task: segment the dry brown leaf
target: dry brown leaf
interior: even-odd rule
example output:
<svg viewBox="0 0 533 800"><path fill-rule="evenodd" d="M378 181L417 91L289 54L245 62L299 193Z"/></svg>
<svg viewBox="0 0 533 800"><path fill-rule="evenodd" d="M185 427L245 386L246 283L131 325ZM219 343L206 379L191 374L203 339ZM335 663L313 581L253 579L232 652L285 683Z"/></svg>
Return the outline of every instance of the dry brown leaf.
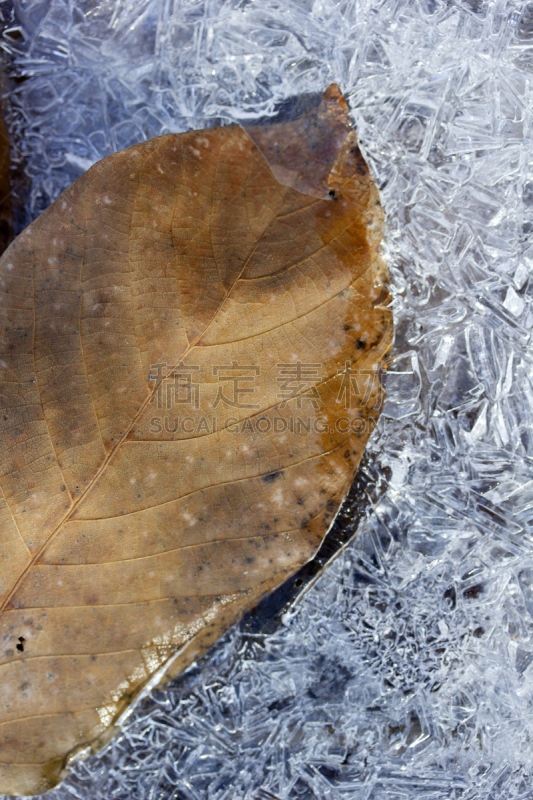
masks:
<svg viewBox="0 0 533 800"><path fill-rule="evenodd" d="M165 680L183 670L240 615L313 556L351 483L382 403L376 368L390 347L392 328L384 266L377 252L383 223L378 194L360 152L339 87L331 85L318 105L294 121L246 129L236 126L161 137L108 157L91 168L12 244L0 261L2 341L0 520L1 596L0 793L21 794L43 793L61 778L68 756L91 742L95 749L108 739L118 718L150 678Z"/></svg>

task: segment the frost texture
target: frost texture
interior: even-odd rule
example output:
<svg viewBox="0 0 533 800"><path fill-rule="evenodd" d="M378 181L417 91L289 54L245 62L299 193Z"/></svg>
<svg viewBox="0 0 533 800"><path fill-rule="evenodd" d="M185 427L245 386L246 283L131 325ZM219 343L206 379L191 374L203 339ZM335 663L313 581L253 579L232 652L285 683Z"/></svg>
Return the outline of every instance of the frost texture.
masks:
<svg viewBox="0 0 533 800"><path fill-rule="evenodd" d="M233 631L198 665L164 692L156 692L105 751L81 765L49 800L338 800L531 798L533 775L533 417L532 326L533 136L532 132L533 4L498 0L114 0L16 0L19 30L11 23L2 40L20 77L14 97L14 126L24 137L18 153L30 178L27 222L96 159L144 138L271 113L279 100L338 82L348 98L367 160L379 185L388 221L388 244L395 299L396 344L388 385L389 400L371 445L371 459L389 479L389 489L352 543L269 638Z"/></svg>

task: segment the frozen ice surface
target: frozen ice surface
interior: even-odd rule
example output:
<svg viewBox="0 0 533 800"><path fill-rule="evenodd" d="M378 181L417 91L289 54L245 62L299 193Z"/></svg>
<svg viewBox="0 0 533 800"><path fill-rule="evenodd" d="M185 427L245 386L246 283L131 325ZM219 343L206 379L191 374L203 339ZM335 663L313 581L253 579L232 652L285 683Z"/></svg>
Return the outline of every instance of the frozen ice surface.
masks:
<svg viewBox="0 0 533 800"><path fill-rule="evenodd" d="M288 95L320 91L334 79L347 95L366 157L379 185L388 221L388 249L393 280L396 340L388 381L388 402L371 445L371 460L390 485L356 538L270 637L250 636L233 629L201 664L147 702L106 750L80 765L49 800L308 800L513 799L533 797L533 283L533 3L504 0L90 0L17 0L14 22L5 3L0 4L7 25L1 40L19 78L13 96L13 126L19 137L17 159L24 164L29 184L18 189L27 223L96 159L144 138L268 114Z"/></svg>

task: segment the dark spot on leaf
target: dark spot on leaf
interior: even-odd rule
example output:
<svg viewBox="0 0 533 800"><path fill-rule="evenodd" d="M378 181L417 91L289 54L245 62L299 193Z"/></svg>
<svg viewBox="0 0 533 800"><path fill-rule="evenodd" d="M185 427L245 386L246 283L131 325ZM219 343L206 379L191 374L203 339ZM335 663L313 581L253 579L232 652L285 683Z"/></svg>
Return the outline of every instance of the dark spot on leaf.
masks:
<svg viewBox="0 0 533 800"><path fill-rule="evenodd" d="M283 475L283 471L277 471L263 476L262 478L263 482L268 483L272 483L277 480L277 479Z"/></svg>

